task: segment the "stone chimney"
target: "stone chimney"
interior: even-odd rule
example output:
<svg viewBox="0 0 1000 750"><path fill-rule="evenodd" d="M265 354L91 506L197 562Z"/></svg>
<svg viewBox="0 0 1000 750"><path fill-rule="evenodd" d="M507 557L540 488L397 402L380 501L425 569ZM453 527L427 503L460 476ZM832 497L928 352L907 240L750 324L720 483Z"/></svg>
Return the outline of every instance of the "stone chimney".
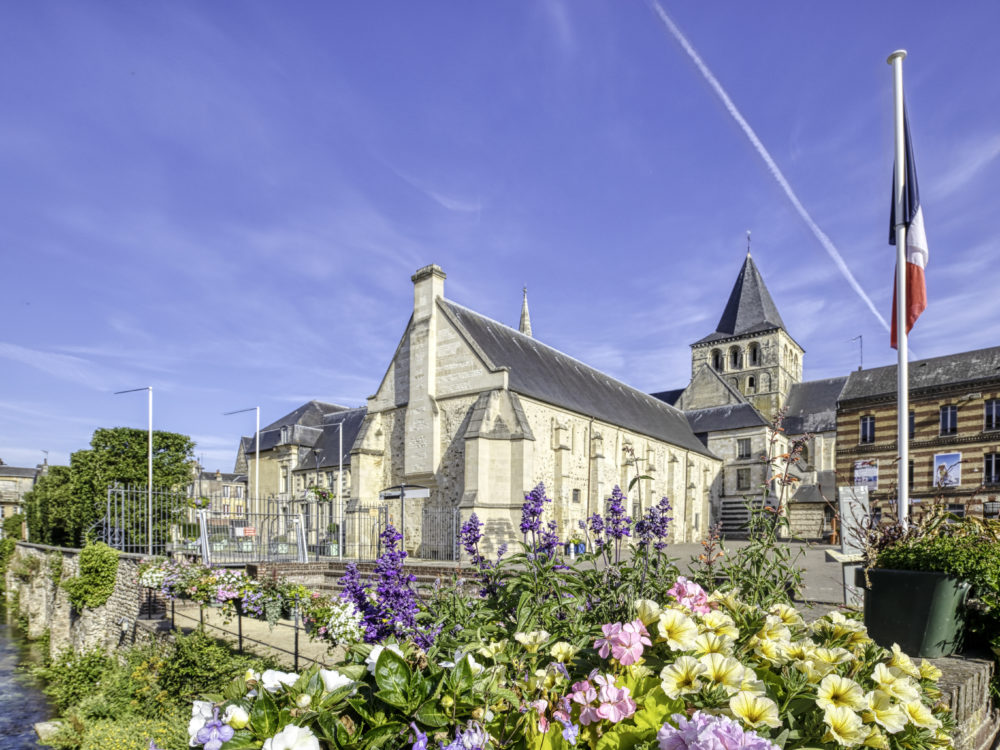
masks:
<svg viewBox="0 0 1000 750"><path fill-rule="evenodd" d="M407 481L432 482L440 457L440 427L436 396L437 335L439 317L436 299L444 297L444 282L446 275L439 266L432 264L419 269L412 277L414 285L414 302L413 319L409 336L409 397L405 420L405 439L404 474Z"/></svg>

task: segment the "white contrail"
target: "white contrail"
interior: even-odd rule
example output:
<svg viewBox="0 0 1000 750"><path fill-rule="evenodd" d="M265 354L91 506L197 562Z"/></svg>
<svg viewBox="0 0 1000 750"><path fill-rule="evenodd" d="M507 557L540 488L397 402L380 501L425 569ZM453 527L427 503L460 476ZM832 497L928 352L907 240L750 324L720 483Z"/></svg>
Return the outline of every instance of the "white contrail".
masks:
<svg viewBox="0 0 1000 750"><path fill-rule="evenodd" d="M682 47L698 68L703 76L722 101L727 110L746 135L793 206L824 248L844 277L886 330L889 331L889 324L853 275L843 258L828 236L821 229L806 210L770 154L718 81L683 34L666 13L657 0L651 0L651 5L669 31Z"/></svg>

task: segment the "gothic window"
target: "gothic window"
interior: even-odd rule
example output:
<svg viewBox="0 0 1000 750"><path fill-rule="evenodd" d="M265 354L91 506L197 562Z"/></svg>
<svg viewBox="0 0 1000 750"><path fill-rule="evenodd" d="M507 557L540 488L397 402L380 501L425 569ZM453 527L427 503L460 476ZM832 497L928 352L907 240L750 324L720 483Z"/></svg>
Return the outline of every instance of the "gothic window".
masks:
<svg viewBox="0 0 1000 750"><path fill-rule="evenodd" d="M729 361L730 369L738 369L742 368L742 354L740 349L734 346L729 351Z"/></svg>
<svg viewBox="0 0 1000 750"><path fill-rule="evenodd" d="M756 393L757 387L757 380L755 376L752 375L747 378L747 390L746 392L751 394Z"/></svg>
<svg viewBox="0 0 1000 750"><path fill-rule="evenodd" d="M721 372L724 368L724 358L720 350L714 349L711 353L711 360L713 369Z"/></svg>
<svg viewBox="0 0 1000 750"><path fill-rule="evenodd" d="M760 366L760 346L755 342L750 344L748 353L750 366Z"/></svg>

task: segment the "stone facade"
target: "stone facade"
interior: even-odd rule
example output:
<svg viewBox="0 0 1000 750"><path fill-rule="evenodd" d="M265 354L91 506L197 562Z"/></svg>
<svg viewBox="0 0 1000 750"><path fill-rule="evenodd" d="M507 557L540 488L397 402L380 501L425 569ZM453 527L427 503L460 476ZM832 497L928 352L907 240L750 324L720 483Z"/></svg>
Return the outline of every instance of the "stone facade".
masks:
<svg viewBox="0 0 1000 750"><path fill-rule="evenodd" d="M33 488L39 477L43 475L48 469L47 462L35 467L19 467L9 466L0 461L0 520L23 512L23 495Z"/></svg>
<svg viewBox="0 0 1000 750"><path fill-rule="evenodd" d="M530 337L444 300L444 272L432 265L414 275L414 312L376 393L368 399L367 413L352 451L351 503L362 505L376 502L382 489L404 483L429 488L429 498L407 507L407 525L429 509L460 509L463 521L474 511L485 523L491 545L519 539L520 510L526 493L541 481L553 502L550 512L564 534L589 515L602 509L615 484L625 488L636 474L651 476L632 492L633 513L666 496L673 502L677 519L674 526L675 541L699 540L707 525L711 487L720 462L695 438L678 412L539 343ZM529 380L535 367L557 382L561 373L580 378L595 389L648 405L651 414L661 410L679 437L676 443L610 417L601 417L585 407L583 389L556 388L548 392L540 379ZM415 542L421 535L407 532L407 539Z"/></svg>
<svg viewBox="0 0 1000 750"><path fill-rule="evenodd" d="M62 561L61 578L65 579L76 575L79 569L79 550L23 543L18 544L15 553L8 566L5 583L7 602L17 601L19 614L28 620L28 638L36 639L48 632L50 636L50 654L54 657L67 648L79 654L96 648L110 654L119 648L131 645L146 632L136 627L141 601L141 592L138 577L141 555L120 554L115 589L107 603L95 609L76 612L70 604L67 593L54 581L49 561L52 556L60 556ZM25 581L14 572L19 569L33 570L33 574Z"/></svg>

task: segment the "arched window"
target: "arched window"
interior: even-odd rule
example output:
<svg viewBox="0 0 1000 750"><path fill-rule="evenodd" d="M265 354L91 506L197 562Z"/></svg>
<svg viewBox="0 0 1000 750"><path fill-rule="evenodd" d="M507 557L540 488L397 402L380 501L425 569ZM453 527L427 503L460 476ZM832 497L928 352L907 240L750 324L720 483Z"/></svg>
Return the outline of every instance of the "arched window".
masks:
<svg viewBox="0 0 1000 750"><path fill-rule="evenodd" d="M751 394L756 393L757 385L757 380L755 376L751 375L747 377L747 390L746 392Z"/></svg>
<svg viewBox="0 0 1000 750"><path fill-rule="evenodd" d="M729 353L729 363L730 369L736 370L742 368L742 354L740 348L735 346L730 348Z"/></svg>
<svg viewBox="0 0 1000 750"><path fill-rule="evenodd" d="M748 352L749 364L751 366L760 366L760 348L758 343L754 342L750 344Z"/></svg>
<svg viewBox="0 0 1000 750"><path fill-rule="evenodd" d="M713 369L721 372L724 368L724 358L721 351L715 348L711 353L711 360Z"/></svg>

